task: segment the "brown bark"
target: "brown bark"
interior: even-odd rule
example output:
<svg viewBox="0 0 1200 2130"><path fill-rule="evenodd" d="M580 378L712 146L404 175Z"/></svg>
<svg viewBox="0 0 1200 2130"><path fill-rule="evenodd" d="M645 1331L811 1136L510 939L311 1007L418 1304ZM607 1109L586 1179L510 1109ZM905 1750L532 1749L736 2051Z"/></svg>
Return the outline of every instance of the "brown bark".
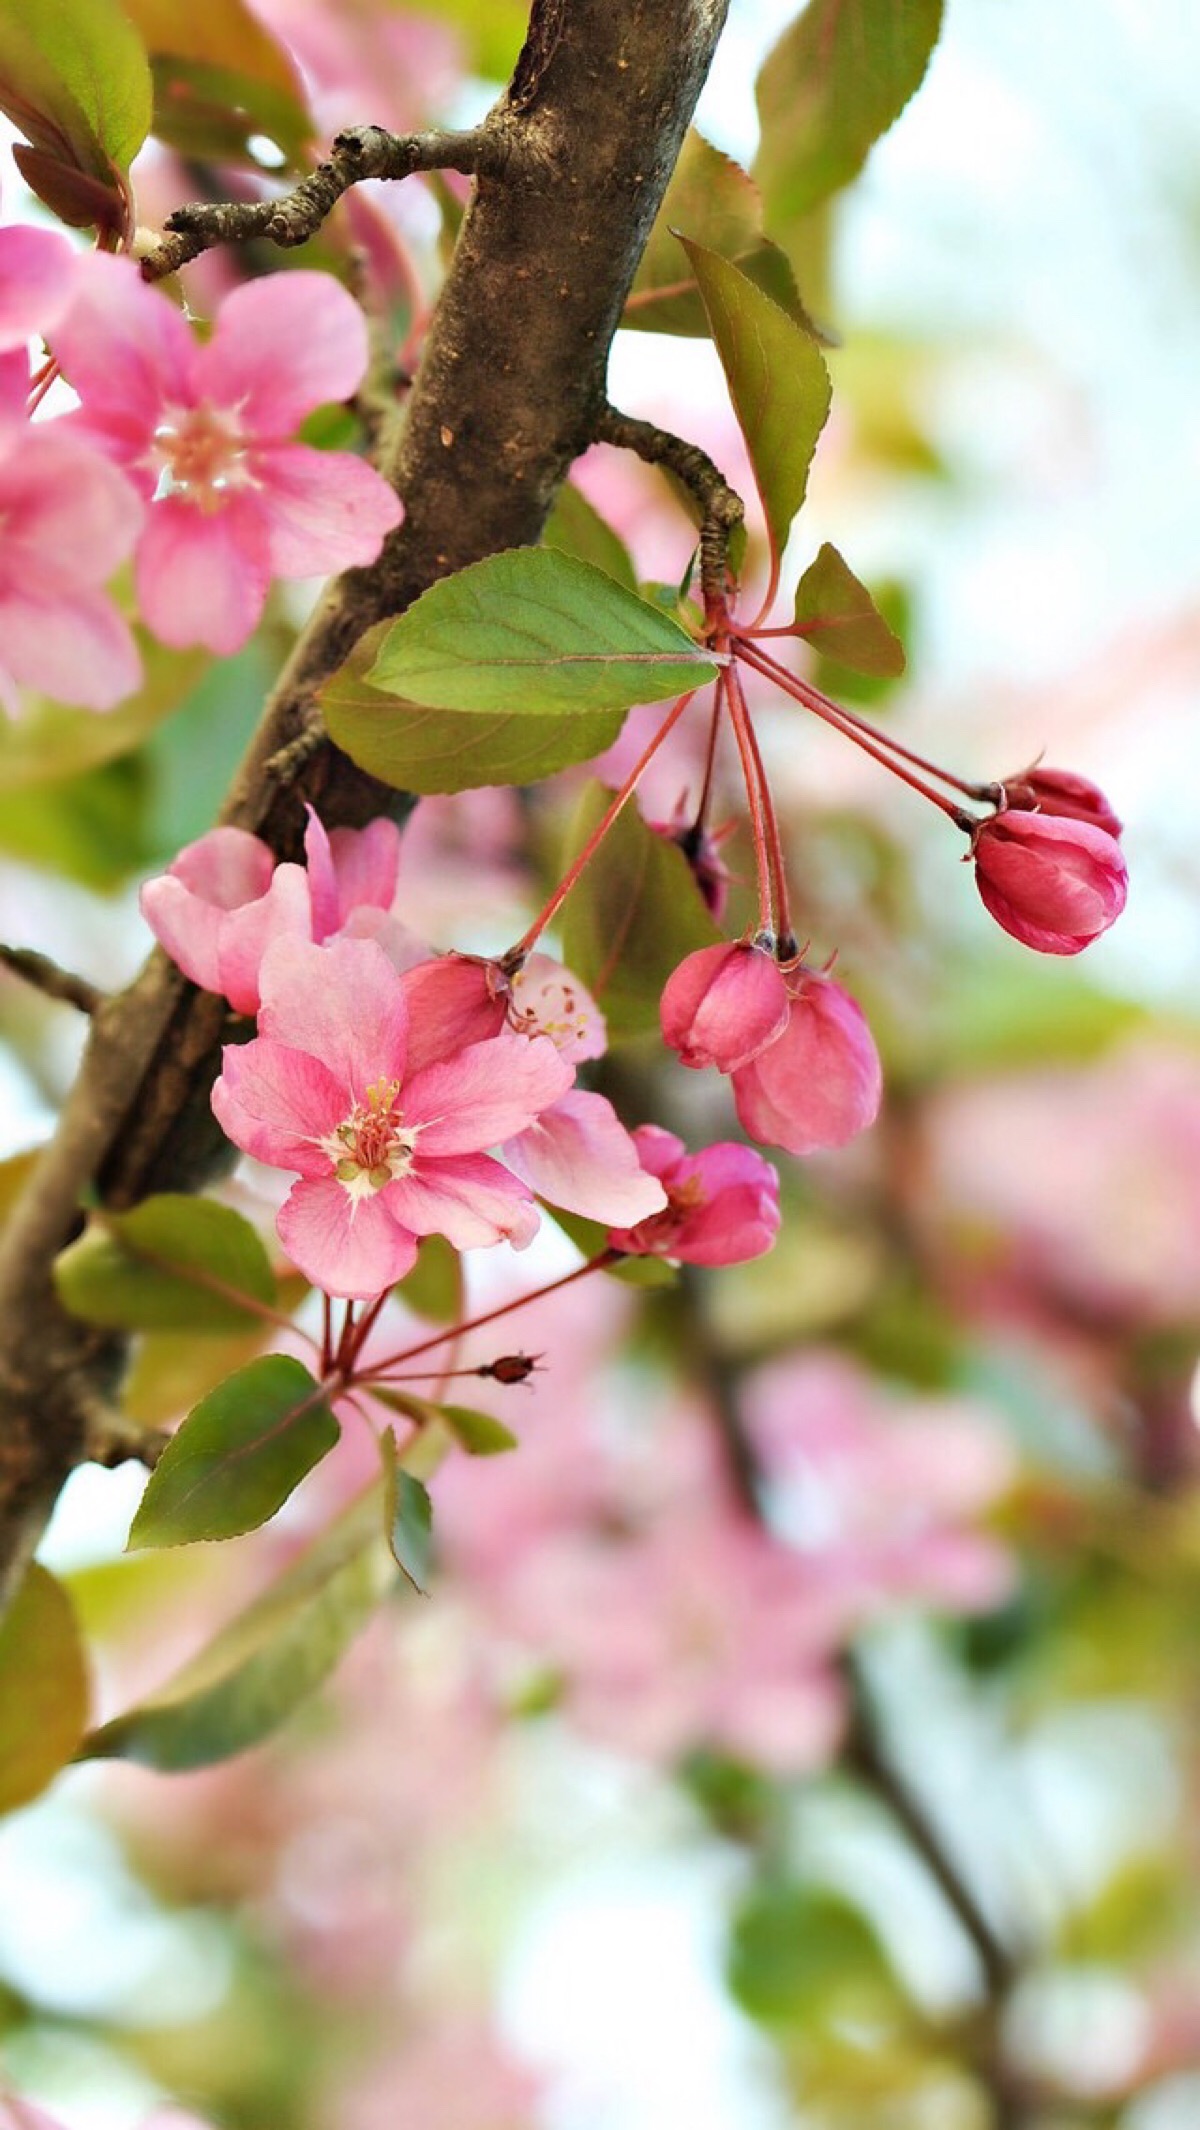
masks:
<svg viewBox="0 0 1200 2130"><path fill-rule="evenodd" d="M501 548L537 541L556 488L592 435L603 401L608 347L723 24L728 0L535 0L529 35L509 89L483 126L489 145L409 403L406 422L388 473L406 500L407 518L374 567L349 573L330 587L277 684L220 818L263 834L281 856L298 852L307 798L330 825L357 823L397 803L325 741L306 749L316 691L373 623L401 611L439 576ZM207 1106L226 1017L222 1003L188 985L155 953L130 989L96 1013L86 1058L54 1139L0 1240L0 1579L18 1574L70 1469L84 1456L90 1416L121 1366L113 1342L66 1317L56 1302L50 1267L76 1228L81 1194L93 1187L111 1205L128 1205L152 1189L197 1187L220 1166L223 1151Z"/></svg>

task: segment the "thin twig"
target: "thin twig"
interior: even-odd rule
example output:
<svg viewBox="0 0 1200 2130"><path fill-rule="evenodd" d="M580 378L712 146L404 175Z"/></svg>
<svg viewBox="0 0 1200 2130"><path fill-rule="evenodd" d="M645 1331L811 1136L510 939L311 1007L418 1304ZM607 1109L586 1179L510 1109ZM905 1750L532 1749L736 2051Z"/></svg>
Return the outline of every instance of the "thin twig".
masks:
<svg viewBox="0 0 1200 2130"><path fill-rule="evenodd" d="M175 210L166 220L167 235L140 261L143 278L153 281L173 272L215 245L264 238L282 248L293 248L312 238L346 190L367 179L401 179L418 172L451 169L467 175L500 174L512 157L511 137L501 128L487 125L463 131L437 131L401 136L371 124L345 130L335 137L329 156L284 196L256 202L190 203Z"/></svg>
<svg viewBox="0 0 1200 2130"><path fill-rule="evenodd" d="M51 958L35 950L15 947L0 942L0 962L13 973L48 997L70 1004L89 1016L98 1010L106 995L100 988L76 973L63 968Z"/></svg>
<svg viewBox="0 0 1200 2130"><path fill-rule="evenodd" d="M724 606L727 589L728 551L733 532L744 522L744 503L715 464L700 447L649 422L625 415L606 402L596 418L595 440L631 451L645 462L668 469L695 498L701 513L700 546L700 575L705 598L719 610Z"/></svg>

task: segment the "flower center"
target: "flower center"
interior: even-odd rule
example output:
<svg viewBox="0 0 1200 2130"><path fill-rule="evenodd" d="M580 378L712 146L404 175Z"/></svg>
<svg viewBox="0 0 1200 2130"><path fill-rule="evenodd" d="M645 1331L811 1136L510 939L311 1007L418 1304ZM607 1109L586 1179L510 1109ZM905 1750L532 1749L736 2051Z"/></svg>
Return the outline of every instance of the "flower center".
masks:
<svg viewBox="0 0 1200 2130"><path fill-rule="evenodd" d="M593 1020L566 973L562 978L519 972L511 980L508 1017L510 1025L520 1034L547 1036L560 1052L568 1052L590 1034Z"/></svg>
<svg viewBox="0 0 1200 2130"><path fill-rule="evenodd" d="M154 462L159 472L158 496L177 495L208 513L220 508L231 490L255 484L247 462L245 442L236 413L204 403L194 407L166 407L154 436Z"/></svg>
<svg viewBox="0 0 1200 2130"><path fill-rule="evenodd" d="M365 1100L357 1104L346 1119L324 1143L333 1163L335 1176L354 1198L370 1195L407 1173L411 1166L417 1135L414 1129L405 1130L398 1104L399 1080L379 1081L367 1087Z"/></svg>

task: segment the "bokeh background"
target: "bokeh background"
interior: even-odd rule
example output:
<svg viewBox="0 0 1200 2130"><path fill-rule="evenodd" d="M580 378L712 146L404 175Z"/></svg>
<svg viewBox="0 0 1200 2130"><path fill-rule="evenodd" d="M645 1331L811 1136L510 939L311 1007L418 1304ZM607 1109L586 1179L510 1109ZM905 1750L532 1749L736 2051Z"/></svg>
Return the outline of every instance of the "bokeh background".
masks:
<svg viewBox="0 0 1200 2130"><path fill-rule="evenodd" d="M756 697L806 934L870 1011L889 1073L885 1117L846 1153L785 1168L786 1228L770 1258L654 1291L593 1280L516 1320L545 1371L494 1406L523 1439L515 1456L450 1464L433 1480L442 1558L431 1599L393 1603L357 1641L333 1682L270 1743L217 1769L170 1777L116 1764L81 1767L0 1827L0 2072L78 2130L130 2130L167 2099L243 2130L1117 2130L1193 2130L1200 2117L1195 1620L1199 1609L1200 1081L1194 707L1200 665L1198 32L1186 0L952 0L926 84L849 193L785 240L812 310L835 329L833 408L792 559L832 539L903 624L910 672L871 701L831 667L821 678L922 751L983 780L1046 755L1097 779L1124 818L1133 887L1125 918L1077 964L1040 961L991 927L940 819L789 703ZM178 715L87 772L30 774L21 732L0 738L2 930L110 983L145 951L135 886L207 825L299 610L282 602L240 658L200 676ZM127 1706L288 1560L356 1477L351 1456L301 1489L276 1533L186 1555L120 1557L140 1473L85 1471L71 1483L45 1546L95 1640L102 1714ZM274 0L262 10L307 65L320 122L473 117L516 48L518 10L459 1L424 14ZM423 805L406 836L411 923L442 945L504 946L549 881L581 779L517 797L489 792ZM626 333L614 351L613 398L739 459L715 358L705 343ZM68 1014L1 980L3 1131L15 1158L47 1130L76 1055ZM690 547L686 519L653 479L599 452L579 474L651 578L678 581ZM754 73L792 12L767 0L737 0L698 124L727 153L754 158ZM731 1131L724 1090L699 1084L645 1043L613 1055L611 1087L695 1139ZM749 1439L784 1575L742 1542L729 1512L729 1443ZM134 1403L155 1423L185 1409L213 1356L144 1353ZM431 293L442 215L416 186L387 206ZM151 220L191 189L178 163L156 150L139 188ZM662 818L696 771L686 736L648 787L647 812ZM527 1284L530 1261L472 1271L480 1306ZM532 1264L548 1280L575 1262L567 1238L548 1232Z"/></svg>

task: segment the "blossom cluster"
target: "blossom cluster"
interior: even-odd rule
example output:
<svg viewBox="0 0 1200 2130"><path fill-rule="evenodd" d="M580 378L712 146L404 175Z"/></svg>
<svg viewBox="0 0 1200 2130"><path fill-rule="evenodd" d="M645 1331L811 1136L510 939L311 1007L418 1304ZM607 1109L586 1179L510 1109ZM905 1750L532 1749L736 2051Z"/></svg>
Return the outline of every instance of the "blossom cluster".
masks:
<svg viewBox="0 0 1200 2130"><path fill-rule="evenodd" d="M212 1103L224 1131L241 1150L297 1177L278 1218L279 1234L294 1263L327 1294L353 1300L382 1295L413 1266L420 1237L439 1233L457 1249L530 1241L538 1226L536 1198L609 1227L613 1253L665 1255L714 1265L752 1257L771 1247L778 1225L777 1184L770 1166L749 1148L725 1143L691 1156L673 1135L648 1126L631 1136L604 1095L575 1085L578 1066L605 1048L604 1019L581 983L548 955L532 955L515 968L459 954L435 955L403 925L395 911L401 835L387 819L330 835L310 813L303 865L277 862L259 838L233 827L211 831L142 891L146 920L185 974L258 1022L253 1040L228 1045Z"/></svg>
<svg viewBox="0 0 1200 2130"><path fill-rule="evenodd" d="M183 313L124 257L76 255L57 234L19 227L0 230L0 617L3 621L0 700L15 712L22 687L92 710L108 710L137 689L142 665L132 630L105 585L132 554L138 610L150 632L166 645L232 653L247 641L261 618L271 580L315 576L373 561L403 513L398 497L378 473L349 451L319 450L295 440L298 427L320 406L352 396L368 367L367 329L359 305L330 274L303 271L240 286L222 303L211 337L202 342ZM31 419L48 385L61 373L80 404L61 416ZM52 357L36 380L30 377L27 343L35 333L47 341Z"/></svg>

